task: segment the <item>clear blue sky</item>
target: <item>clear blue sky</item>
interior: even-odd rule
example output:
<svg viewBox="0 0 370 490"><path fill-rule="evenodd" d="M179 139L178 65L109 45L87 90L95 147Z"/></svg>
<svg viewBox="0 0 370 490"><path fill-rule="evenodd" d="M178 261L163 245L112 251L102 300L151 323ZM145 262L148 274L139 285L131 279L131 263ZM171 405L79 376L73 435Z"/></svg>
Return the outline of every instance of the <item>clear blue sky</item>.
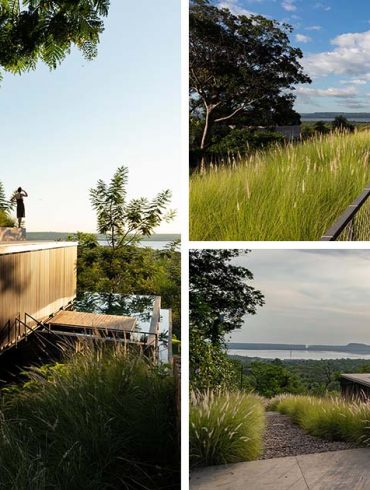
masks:
<svg viewBox="0 0 370 490"><path fill-rule="evenodd" d="M40 63L36 71L17 76L6 74L0 88L0 178L9 194L20 185L30 193L26 203L26 225L30 231L95 231L97 223L89 202L88 190L100 178L109 179L118 165L126 164L129 168L129 197L152 196L164 189L171 189L173 193L172 208L179 209L180 202L180 0L134 0L112 0L109 16L106 20L97 58L90 62L85 61L79 51L74 51L57 70L51 72ZM163 232L180 232L180 214L176 220L157 231Z"/></svg>
<svg viewBox="0 0 370 490"><path fill-rule="evenodd" d="M237 13L255 13L291 24L295 28L291 38L292 44L301 48L304 54L303 65L313 80L311 85L300 86L297 90L298 94L296 108L299 112L334 111L343 112L370 112L370 0L215 0L215 4L228 8Z"/></svg>
<svg viewBox="0 0 370 490"><path fill-rule="evenodd" d="M247 317L243 328L234 332L231 341L244 342L321 344L346 344L352 342L361 342L370 344L370 304L369 300L370 280L370 250L253 250L252 252L235 260L238 264L248 268L254 275L254 280L248 283L264 293L266 303L262 308L258 308L256 315Z"/></svg>

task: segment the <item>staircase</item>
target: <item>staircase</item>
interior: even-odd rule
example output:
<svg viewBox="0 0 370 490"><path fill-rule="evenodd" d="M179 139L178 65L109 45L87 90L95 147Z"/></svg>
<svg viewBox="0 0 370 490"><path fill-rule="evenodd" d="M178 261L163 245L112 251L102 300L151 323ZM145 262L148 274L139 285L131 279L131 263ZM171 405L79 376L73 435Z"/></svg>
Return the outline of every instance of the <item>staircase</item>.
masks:
<svg viewBox="0 0 370 490"><path fill-rule="evenodd" d="M25 313L24 317L24 321L21 320L19 313L12 323L9 319L0 332L0 355L4 352L12 348L16 348L21 341L27 340L30 335L31 335L39 329L44 327L44 323L37 320L27 313Z"/></svg>

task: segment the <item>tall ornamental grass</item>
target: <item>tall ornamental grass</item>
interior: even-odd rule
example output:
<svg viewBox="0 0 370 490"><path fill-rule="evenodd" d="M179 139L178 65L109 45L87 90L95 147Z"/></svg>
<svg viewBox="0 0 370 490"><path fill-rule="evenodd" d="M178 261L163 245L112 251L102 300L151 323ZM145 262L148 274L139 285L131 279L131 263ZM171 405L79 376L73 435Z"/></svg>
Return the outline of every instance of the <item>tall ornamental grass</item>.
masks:
<svg viewBox="0 0 370 490"><path fill-rule="evenodd" d="M361 445L370 446L370 402L348 401L339 398L331 397L325 398L302 396L285 395L276 398L271 402L269 408L276 410L283 414L288 415L296 423L306 431L312 435L329 440L338 441L345 441Z"/></svg>
<svg viewBox="0 0 370 490"><path fill-rule="evenodd" d="M363 131L352 134L332 134L303 142L273 147L268 150L258 152L237 164L210 168L202 175L198 172L191 177L190 188L190 239L197 240L318 240L354 199L359 195L370 180L369 158L370 154L370 131Z"/></svg>
<svg viewBox="0 0 370 490"><path fill-rule="evenodd" d="M256 396L233 392L221 394L208 393L192 393L190 409L190 463L191 467L243 462L257 459L262 451L262 440L265 422L264 408L260 399Z"/></svg>
<svg viewBox="0 0 370 490"><path fill-rule="evenodd" d="M129 357L118 349L98 350L90 348L61 364L46 368L34 369L29 375L29 381L23 386L9 391L2 397L0 415L0 488L17 490L66 489L90 489L177 488L179 475L179 455L177 444L174 383L172 377L162 372L143 358Z"/></svg>

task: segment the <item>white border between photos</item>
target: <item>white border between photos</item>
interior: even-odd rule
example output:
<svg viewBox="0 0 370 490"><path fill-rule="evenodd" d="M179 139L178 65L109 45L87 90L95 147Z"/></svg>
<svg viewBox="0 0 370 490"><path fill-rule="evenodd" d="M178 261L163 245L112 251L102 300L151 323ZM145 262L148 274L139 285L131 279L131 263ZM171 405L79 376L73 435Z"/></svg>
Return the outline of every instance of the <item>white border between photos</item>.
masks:
<svg viewBox="0 0 370 490"><path fill-rule="evenodd" d="M189 486L189 372L189 319L188 315L189 307L188 293L189 275L188 265L189 263L189 184L189 128L188 109L189 63L189 0L181 0L181 155L182 175L181 184L182 221L181 234L181 306L182 310L181 317L181 490L187 490Z"/></svg>
<svg viewBox="0 0 370 490"><path fill-rule="evenodd" d="M282 242L274 241L233 241L225 242L207 241L203 242L197 241L189 241L189 249L247 249L253 250L263 249L270 250L274 249L279 250L316 249L323 250L330 250L334 249L339 250L356 250L370 250L370 242L365 241L349 242L307 241L280 241Z"/></svg>

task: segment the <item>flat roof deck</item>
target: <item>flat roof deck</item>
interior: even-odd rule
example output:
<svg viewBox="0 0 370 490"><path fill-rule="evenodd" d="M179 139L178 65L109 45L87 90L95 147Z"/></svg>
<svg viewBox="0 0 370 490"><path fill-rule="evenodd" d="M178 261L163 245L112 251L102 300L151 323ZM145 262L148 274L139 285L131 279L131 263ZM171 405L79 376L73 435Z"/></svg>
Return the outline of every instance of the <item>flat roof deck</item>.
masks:
<svg viewBox="0 0 370 490"><path fill-rule="evenodd" d="M365 386L370 387L370 374L368 373L357 373L353 374L342 374L341 377L345 379Z"/></svg>
<svg viewBox="0 0 370 490"><path fill-rule="evenodd" d="M71 328L95 328L129 332L134 331L136 324L136 319L132 317L124 316L99 314L95 313L89 313L74 311L66 311L64 310L59 312L54 316L44 322L48 325Z"/></svg>
<svg viewBox="0 0 370 490"><path fill-rule="evenodd" d="M48 242L42 241L11 241L7 242L3 241L5 242L0 242L0 255L5 255L19 253L51 249L71 247L75 247L79 244L76 242L72 242L68 241L66 242L52 241Z"/></svg>

